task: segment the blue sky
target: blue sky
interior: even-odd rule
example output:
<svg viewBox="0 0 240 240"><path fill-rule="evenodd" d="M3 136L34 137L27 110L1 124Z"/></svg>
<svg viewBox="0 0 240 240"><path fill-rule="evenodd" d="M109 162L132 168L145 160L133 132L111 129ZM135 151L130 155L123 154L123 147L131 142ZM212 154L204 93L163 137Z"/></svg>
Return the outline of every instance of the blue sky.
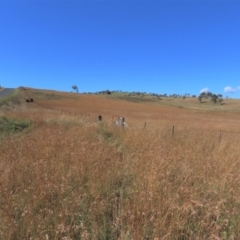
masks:
<svg viewBox="0 0 240 240"><path fill-rule="evenodd" d="M199 94L200 90L207 89L212 92L229 96L233 98L240 98L240 0L159 0L155 1L133 0L37 0L0 0L0 85L7 87L27 86L35 88L52 89L64 91L72 91L71 85L77 84L80 92L99 91L107 89L112 90L135 91L174 94Z"/></svg>

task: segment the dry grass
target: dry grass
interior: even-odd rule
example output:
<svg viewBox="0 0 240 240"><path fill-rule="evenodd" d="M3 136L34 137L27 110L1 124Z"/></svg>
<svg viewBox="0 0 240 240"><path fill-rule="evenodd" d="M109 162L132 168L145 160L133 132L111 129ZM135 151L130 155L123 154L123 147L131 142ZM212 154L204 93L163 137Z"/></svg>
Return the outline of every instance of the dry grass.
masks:
<svg viewBox="0 0 240 240"><path fill-rule="evenodd" d="M33 104L24 104L21 108L0 113L9 118L30 120L33 124L31 131L18 135L12 134L4 138L0 144L0 239L159 239L240 239L240 167L239 130L239 113L229 113L177 108L155 104L135 103L95 96L79 96L71 94L78 100L72 98L46 99L35 100ZM129 126L125 129L120 129L112 125L112 115L124 115ZM103 124L97 123L97 114L103 114ZM172 139L171 132L171 125L175 125L175 132ZM61 109L69 112L56 111L49 108ZM143 122L147 122L147 126L143 130ZM219 143L219 131L223 133Z"/></svg>

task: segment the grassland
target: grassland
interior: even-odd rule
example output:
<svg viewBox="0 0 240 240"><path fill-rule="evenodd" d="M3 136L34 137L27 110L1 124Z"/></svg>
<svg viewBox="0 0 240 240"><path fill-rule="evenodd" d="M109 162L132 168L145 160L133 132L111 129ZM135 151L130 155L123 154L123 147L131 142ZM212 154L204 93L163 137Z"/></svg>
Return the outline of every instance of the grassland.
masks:
<svg viewBox="0 0 240 240"><path fill-rule="evenodd" d="M19 103L11 108L3 106L0 112L6 130L6 124L29 122L25 130L21 131L13 129L0 140L0 239L153 239L240 239L240 150L239 146L240 134L240 100L226 100L224 105L215 105L209 101L201 105L197 99L173 99L134 101L115 96L83 95L46 91L27 89L27 94L34 97L34 103L26 103L23 90L19 91L17 97ZM128 127L123 129L117 127L112 123L118 116L124 116ZM97 121L98 114L104 118L102 124ZM176 127L172 138L172 126Z"/></svg>

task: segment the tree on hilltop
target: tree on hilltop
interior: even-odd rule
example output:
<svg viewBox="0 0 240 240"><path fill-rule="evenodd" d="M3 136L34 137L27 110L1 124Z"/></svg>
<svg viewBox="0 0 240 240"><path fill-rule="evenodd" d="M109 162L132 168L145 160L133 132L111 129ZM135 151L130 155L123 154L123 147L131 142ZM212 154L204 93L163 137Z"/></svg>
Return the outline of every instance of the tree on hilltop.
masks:
<svg viewBox="0 0 240 240"><path fill-rule="evenodd" d="M201 94L198 98L199 102L202 103L202 97Z"/></svg>
<svg viewBox="0 0 240 240"><path fill-rule="evenodd" d="M204 92L200 93L200 94L198 98L199 102L202 103L202 99L205 98L210 99L213 103L217 103L217 101L221 103L220 104L222 103L223 99L222 100L223 95L221 94L216 94L209 92Z"/></svg>
<svg viewBox="0 0 240 240"><path fill-rule="evenodd" d="M101 91L98 93L103 94L111 95L112 92L108 90L103 90L105 91Z"/></svg>
<svg viewBox="0 0 240 240"><path fill-rule="evenodd" d="M76 93L78 93L78 89L77 85L73 85L72 88L75 92L76 90Z"/></svg>
<svg viewBox="0 0 240 240"><path fill-rule="evenodd" d="M218 96L216 94L212 94L211 100L215 103L217 102Z"/></svg>

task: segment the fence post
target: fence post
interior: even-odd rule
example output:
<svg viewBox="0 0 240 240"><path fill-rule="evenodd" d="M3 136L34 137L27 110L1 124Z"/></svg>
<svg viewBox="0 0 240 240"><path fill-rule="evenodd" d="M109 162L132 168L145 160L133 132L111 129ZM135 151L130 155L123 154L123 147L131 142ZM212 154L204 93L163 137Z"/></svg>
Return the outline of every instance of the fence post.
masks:
<svg viewBox="0 0 240 240"><path fill-rule="evenodd" d="M174 135L174 125L172 128L172 139Z"/></svg>
<svg viewBox="0 0 240 240"><path fill-rule="evenodd" d="M220 131L219 138L219 144L221 140L222 135L221 137L221 133Z"/></svg>

